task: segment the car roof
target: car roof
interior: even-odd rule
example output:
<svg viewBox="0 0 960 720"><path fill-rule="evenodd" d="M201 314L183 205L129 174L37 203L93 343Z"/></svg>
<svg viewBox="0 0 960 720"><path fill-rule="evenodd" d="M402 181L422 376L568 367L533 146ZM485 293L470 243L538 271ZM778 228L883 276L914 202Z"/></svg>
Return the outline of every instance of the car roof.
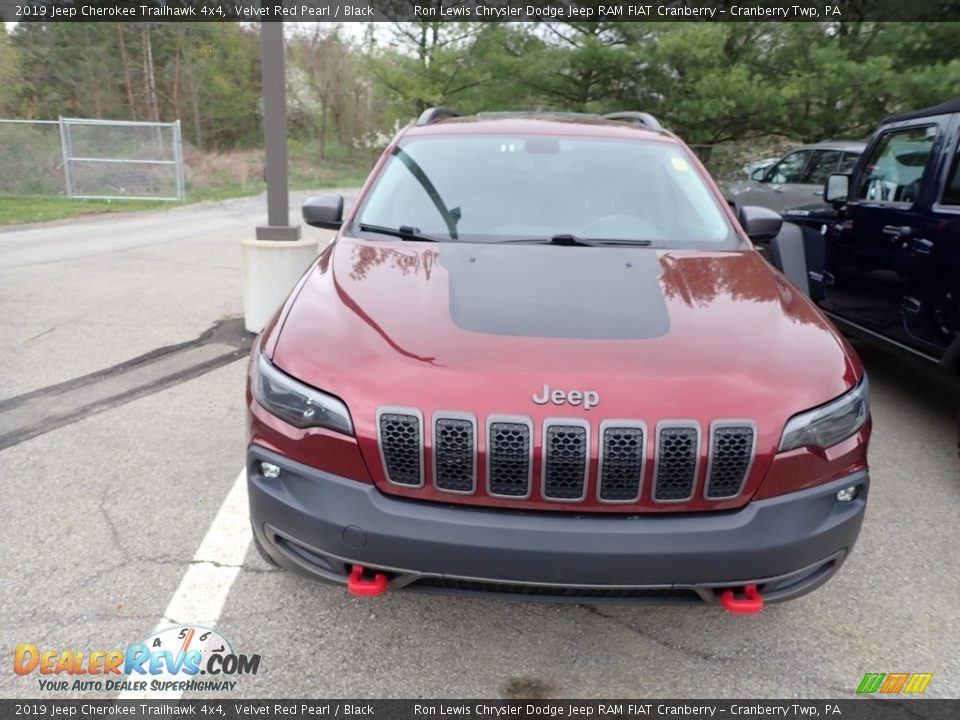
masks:
<svg viewBox="0 0 960 720"><path fill-rule="evenodd" d="M862 153L865 149L867 145L867 141L847 140L837 139L839 140L826 140L805 145L798 149L806 150L807 149L821 149L838 150L848 152Z"/></svg>
<svg viewBox="0 0 960 720"><path fill-rule="evenodd" d="M960 95L937 105L917 110L903 112L889 116L883 122L888 123L945 114L960 112Z"/></svg>
<svg viewBox="0 0 960 720"><path fill-rule="evenodd" d="M558 135L567 136L602 137L614 139L648 140L658 142L679 143L678 139L669 131L653 129L642 124L608 119L598 115L571 113L535 112L531 113L513 112L491 112L468 116L444 117L425 125L415 124L406 129L403 136L506 134Z"/></svg>

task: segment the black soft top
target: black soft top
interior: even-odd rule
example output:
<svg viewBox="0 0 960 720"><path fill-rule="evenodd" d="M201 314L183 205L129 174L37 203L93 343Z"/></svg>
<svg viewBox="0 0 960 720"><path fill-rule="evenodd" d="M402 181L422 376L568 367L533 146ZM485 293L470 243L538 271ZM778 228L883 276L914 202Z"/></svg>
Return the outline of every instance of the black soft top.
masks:
<svg viewBox="0 0 960 720"><path fill-rule="evenodd" d="M883 121L886 123L909 120L931 116L960 112L960 95L937 105L923 109L903 112L888 117Z"/></svg>

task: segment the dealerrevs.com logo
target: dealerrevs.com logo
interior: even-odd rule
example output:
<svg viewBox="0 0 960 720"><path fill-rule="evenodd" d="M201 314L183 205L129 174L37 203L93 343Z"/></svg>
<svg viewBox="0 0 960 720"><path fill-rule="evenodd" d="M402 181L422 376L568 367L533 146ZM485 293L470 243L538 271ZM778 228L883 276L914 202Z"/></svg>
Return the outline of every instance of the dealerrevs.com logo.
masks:
<svg viewBox="0 0 960 720"><path fill-rule="evenodd" d="M235 653L229 642L215 630L197 626L177 626L157 632L145 641L130 646L125 650L74 650L42 649L34 644L26 643L17 645L14 652L14 672L21 676L40 675L38 682L42 691L207 691L229 691L235 689L238 675L254 675L258 672L261 658L259 654L248 655Z"/></svg>

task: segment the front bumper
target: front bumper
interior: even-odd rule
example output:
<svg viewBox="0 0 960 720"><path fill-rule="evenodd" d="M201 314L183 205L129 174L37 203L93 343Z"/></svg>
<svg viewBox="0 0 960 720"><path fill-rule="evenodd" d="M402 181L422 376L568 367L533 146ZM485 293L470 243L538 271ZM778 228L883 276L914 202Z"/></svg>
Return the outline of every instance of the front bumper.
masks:
<svg viewBox="0 0 960 720"><path fill-rule="evenodd" d="M865 471L803 491L754 502L737 511L619 516L477 509L386 496L374 487L296 463L253 445L246 458L252 527L262 548L281 565L327 582L345 584L353 563L385 573L392 588L465 595L506 595L520 598L584 602L652 602L715 601L721 590L756 583L766 601L786 600L811 591L827 580L838 568L856 541L865 509L870 479ZM858 498L842 504L834 498L839 488L859 485ZM280 478L266 479L258 471L261 459L280 466Z"/></svg>

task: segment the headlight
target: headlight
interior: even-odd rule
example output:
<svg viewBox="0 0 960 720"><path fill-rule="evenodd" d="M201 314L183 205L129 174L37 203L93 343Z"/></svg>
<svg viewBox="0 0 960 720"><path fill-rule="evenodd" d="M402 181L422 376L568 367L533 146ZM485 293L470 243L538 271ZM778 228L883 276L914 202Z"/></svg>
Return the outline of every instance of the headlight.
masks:
<svg viewBox="0 0 960 720"><path fill-rule="evenodd" d="M299 428L322 427L349 435L353 435L353 426L349 411L345 404L337 398L312 388L283 373L271 364L261 352L258 356L252 387L254 397L270 413Z"/></svg>
<svg viewBox="0 0 960 720"><path fill-rule="evenodd" d="M853 435L860 430L869 417L869 385L865 375L861 382L854 388L837 399L821 407L794 416L786 423L779 446L779 452L791 450L806 446L814 446L828 448Z"/></svg>

